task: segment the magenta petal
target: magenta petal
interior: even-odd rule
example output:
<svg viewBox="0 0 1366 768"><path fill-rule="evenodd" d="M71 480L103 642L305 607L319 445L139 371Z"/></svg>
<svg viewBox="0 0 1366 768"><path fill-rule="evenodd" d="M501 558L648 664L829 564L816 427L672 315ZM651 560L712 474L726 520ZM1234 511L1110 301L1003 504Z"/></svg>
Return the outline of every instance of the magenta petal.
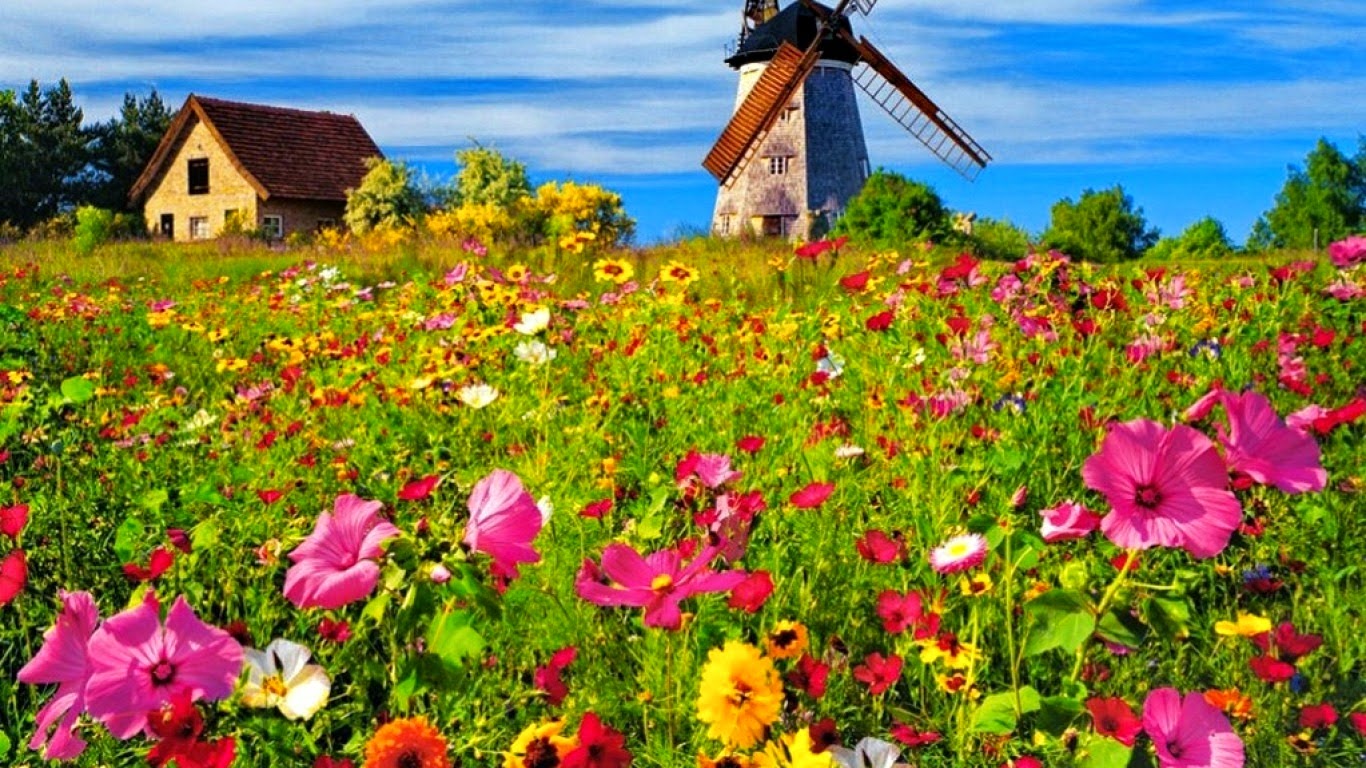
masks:
<svg viewBox="0 0 1366 768"><path fill-rule="evenodd" d="M650 588L653 581L659 575L666 574L672 577L678 574L678 557L671 549L652 555L649 561L630 546L618 543L607 545L601 557L603 571L609 578L627 588Z"/></svg>
<svg viewBox="0 0 1366 768"><path fill-rule="evenodd" d="M319 607L333 609L369 596L377 583L379 569L374 560L383 555L381 543L400 534L399 529L378 515L382 505L376 501L365 501L353 495L342 495L335 500L333 513L322 512L312 533L289 555L294 564L286 573L284 596L299 608Z"/></svg>
<svg viewBox="0 0 1366 768"><path fill-rule="evenodd" d="M469 500L470 518L466 526L463 541L471 550L488 555L494 559L496 566L509 573L517 574L517 563L539 562L539 555L531 545L545 523L540 510L515 474L505 470L497 469L476 483Z"/></svg>
<svg viewBox="0 0 1366 768"><path fill-rule="evenodd" d="M173 646L172 656L177 669L175 686L190 689L193 699L219 700L230 696L243 664L244 653L239 643L225 631L207 624L199 620L183 597L178 597L168 613L165 628L168 649Z"/></svg>
<svg viewBox="0 0 1366 768"><path fill-rule="evenodd" d="M92 717L103 722L113 735L126 740L145 727L147 713L164 703L152 688L149 671L163 655L164 645L159 618L159 605L153 593L149 592L142 604L107 619L91 637L88 648L91 670L85 691L86 711Z"/></svg>

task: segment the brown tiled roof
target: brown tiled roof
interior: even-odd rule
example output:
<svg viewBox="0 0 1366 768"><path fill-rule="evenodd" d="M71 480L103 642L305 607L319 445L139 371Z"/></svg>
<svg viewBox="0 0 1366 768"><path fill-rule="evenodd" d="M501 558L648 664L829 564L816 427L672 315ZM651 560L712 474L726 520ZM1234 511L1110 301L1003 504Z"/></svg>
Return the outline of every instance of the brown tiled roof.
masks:
<svg viewBox="0 0 1366 768"><path fill-rule="evenodd" d="M135 201L143 197L152 181L160 175L162 165L172 159L174 147L180 135L193 126L193 118L203 121L224 146L235 165L263 197L345 201L347 189L358 187L366 172L364 159L383 155L355 117L327 112L309 111L213 99L191 94L129 195Z"/></svg>

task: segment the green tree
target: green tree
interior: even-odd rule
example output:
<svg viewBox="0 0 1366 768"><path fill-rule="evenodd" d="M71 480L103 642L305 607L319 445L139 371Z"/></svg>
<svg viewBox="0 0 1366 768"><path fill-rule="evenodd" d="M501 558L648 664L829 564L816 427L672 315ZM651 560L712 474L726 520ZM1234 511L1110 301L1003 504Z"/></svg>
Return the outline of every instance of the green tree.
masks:
<svg viewBox="0 0 1366 768"><path fill-rule="evenodd" d="M1232 254L1235 249L1222 223L1209 215L1188 226L1177 238L1162 238L1146 252L1144 257L1163 260L1204 260L1221 258Z"/></svg>
<svg viewBox="0 0 1366 768"><path fill-rule="evenodd" d="M525 166L520 162L506 158L499 152L476 143L473 147L456 152L456 160L460 168L456 176L454 189L447 203L452 208L467 204L472 205L492 204L502 206L510 206L532 195L532 190Z"/></svg>
<svg viewBox="0 0 1366 768"><path fill-rule="evenodd" d="M118 116L92 127L93 140L91 161L96 177L87 198L88 202L96 206L117 210L127 207L129 190L142 172L169 126L173 115L154 88L147 97L140 99L131 93L126 93Z"/></svg>
<svg viewBox="0 0 1366 768"><path fill-rule="evenodd" d="M422 195L406 165L376 157L367 160L368 171L358 188L349 190L344 220L353 233L361 234L375 229L403 226L421 217L425 209Z"/></svg>
<svg viewBox="0 0 1366 768"><path fill-rule="evenodd" d="M834 229L835 235L848 235L858 240L886 245L899 246L910 242L927 241L939 242L949 237L952 232L949 212L934 189L928 185L879 168L867 180L861 192L850 200Z"/></svg>
<svg viewBox="0 0 1366 768"><path fill-rule="evenodd" d="M970 240L975 251L980 257L997 260L1019 260L1029 253L1031 242L1030 233L1007 219L995 219L984 217L976 220L973 225Z"/></svg>
<svg viewBox="0 0 1366 768"><path fill-rule="evenodd" d="M1259 250L1274 248L1310 248L1340 239L1366 226L1366 137L1362 137L1356 157L1348 158L1333 144L1321 138L1306 158L1304 169L1290 166L1286 183L1276 197L1274 206L1257 221L1249 238L1249 247Z"/></svg>
<svg viewBox="0 0 1366 768"><path fill-rule="evenodd" d="M0 194L0 219L27 228L75 206L81 199L89 163L89 133L82 127L83 113L76 105L68 83L64 80L45 90L34 79L21 95L11 91L0 93L0 178L5 179Z"/></svg>
<svg viewBox="0 0 1366 768"><path fill-rule="evenodd" d="M1042 236L1043 243L1079 259L1102 263L1110 263L1136 258L1158 241L1158 232L1148 227L1141 208L1136 208L1131 197L1125 193L1121 185L1101 191L1085 189L1078 202L1066 197L1051 207L1050 225Z"/></svg>

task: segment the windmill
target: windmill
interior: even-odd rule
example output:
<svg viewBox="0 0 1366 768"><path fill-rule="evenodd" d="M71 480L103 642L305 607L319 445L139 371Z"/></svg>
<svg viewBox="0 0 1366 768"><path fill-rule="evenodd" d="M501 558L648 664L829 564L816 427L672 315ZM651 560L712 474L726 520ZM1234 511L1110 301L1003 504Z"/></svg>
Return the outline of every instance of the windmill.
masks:
<svg viewBox="0 0 1366 768"><path fill-rule="evenodd" d="M776 0L746 0L738 46L725 62L741 74L734 114L702 164L720 183L711 231L727 237L747 233L808 238L840 212L868 178L870 167L853 87L857 85L901 126L957 172L972 181L992 157L864 37L855 37L848 17L851 10L867 16L878 0L842 0L832 9L812 0L798 0L779 12Z"/></svg>

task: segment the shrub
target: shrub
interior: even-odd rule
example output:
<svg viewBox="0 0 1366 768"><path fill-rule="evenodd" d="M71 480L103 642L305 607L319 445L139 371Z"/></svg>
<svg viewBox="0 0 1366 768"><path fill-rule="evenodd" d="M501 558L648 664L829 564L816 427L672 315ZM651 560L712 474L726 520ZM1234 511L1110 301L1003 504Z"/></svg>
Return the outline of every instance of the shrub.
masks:
<svg viewBox="0 0 1366 768"><path fill-rule="evenodd" d="M92 206L82 206L76 210L76 224L74 232L74 246L77 252L83 255L88 255L110 238L114 223L114 215L112 211Z"/></svg>
<svg viewBox="0 0 1366 768"><path fill-rule="evenodd" d="M1131 197L1125 193L1121 185L1103 191L1085 190L1077 202L1067 198L1052 205L1050 224L1042 238L1045 245L1080 259L1102 263L1111 263L1137 258L1158 241L1158 232L1148 227L1141 208L1136 208Z"/></svg>
<svg viewBox="0 0 1366 768"><path fill-rule="evenodd" d="M979 218L974 222L970 239L971 246L978 256L988 259L1010 261L1022 258L1029 253L1032 239L1026 230L1006 219Z"/></svg>
<svg viewBox="0 0 1366 768"><path fill-rule="evenodd" d="M378 158L372 158L367 161L368 172L358 188L349 191L344 220L354 233L363 234L375 229L401 227L415 222L425 212L422 197L405 165Z"/></svg>
<svg viewBox="0 0 1366 768"><path fill-rule="evenodd" d="M495 150L477 145L456 153L456 159L460 167L455 180L455 186L448 207L455 208L464 205L489 205L509 207L531 196L532 190L525 167L522 163L506 158Z"/></svg>
<svg viewBox="0 0 1366 768"><path fill-rule="evenodd" d="M589 234L598 247L609 248L629 243L634 234L635 221L625 213L620 195L597 185L567 181L561 184L550 182L538 187L532 207L532 218L539 226L540 232L554 242Z"/></svg>
<svg viewBox="0 0 1366 768"><path fill-rule="evenodd" d="M869 177L860 193L851 199L833 231L834 235L847 235L859 241L895 247L911 242L926 241L938 242L950 237L952 232L949 212L936 192L928 185L879 168Z"/></svg>
<svg viewBox="0 0 1366 768"><path fill-rule="evenodd" d="M1161 239L1145 253L1145 257L1163 260L1200 260L1221 258L1231 255L1235 249L1222 224L1215 218L1206 216L1185 229L1179 237Z"/></svg>

